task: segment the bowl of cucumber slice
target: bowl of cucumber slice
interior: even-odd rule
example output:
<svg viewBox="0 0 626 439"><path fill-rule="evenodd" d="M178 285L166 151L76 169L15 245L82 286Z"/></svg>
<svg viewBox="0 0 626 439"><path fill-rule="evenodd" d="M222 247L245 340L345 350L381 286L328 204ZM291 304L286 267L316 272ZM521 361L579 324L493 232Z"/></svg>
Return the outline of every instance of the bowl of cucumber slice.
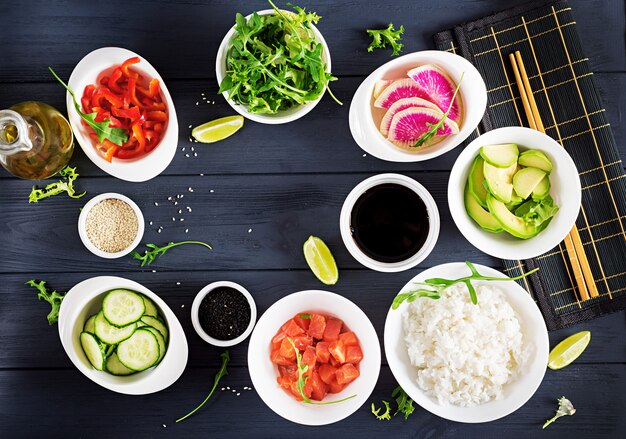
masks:
<svg viewBox="0 0 626 439"><path fill-rule="evenodd" d="M59 314L59 332L62 344L72 363L86 376L101 386L119 393L139 395L157 392L174 383L184 371L188 356L188 345L182 326L170 308L159 296L139 283L119 277L101 276L85 280L74 286L64 297Z"/></svg>
<svg viewBox="0 0 626 439"><path fill-rule="evenodd" d="M461 232L469 242L480 250L492 256L504 259L529 259L540 255L556 247L567 235L574 225L579 212L581 200L581 186L577 169L572 159L562 146L545 134L523 127L507 127L494 130L482 135L470 143L459 156L452 169L448 186L448 203L453 220Z"/></svg>

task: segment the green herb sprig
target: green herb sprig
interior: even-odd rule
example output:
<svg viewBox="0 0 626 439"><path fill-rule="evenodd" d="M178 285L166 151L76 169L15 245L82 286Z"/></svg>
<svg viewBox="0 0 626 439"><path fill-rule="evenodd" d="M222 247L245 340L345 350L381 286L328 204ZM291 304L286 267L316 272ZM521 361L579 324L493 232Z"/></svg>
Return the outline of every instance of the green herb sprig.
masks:
<svg viewBox="0 0 626 439"><path fill-rule="evenodd" d="M484 276L480 274L471 262L467 261L465 262L472 274L468 276L456 279L432 278L415 284L425 287L403 293L399 293L394 299L392 303L392 309L397 309L404 301L412 302L419 297L425 297L433 299L439 299L443 290L457 283L463 283L467 286L473 305L478 303L476 291L471 282L473 280L496 281L513 281L521 279L535 273L539 268L534 269L522 275L511 278L505 277L496 277Z"/></svg>
<svg viewBox="0 0 626 439"><path fill-rule="evenodd" d="M106 118L100 122L94 121L98 114L99 113L95 112L86 114L82 112L72 89L62 80L58 76L51 67L48 67L53 76L57 79L70 94L72 97L75 108L82 119L86 121L88 125L92 128L98 137L99 142L103 142L105 138L113 143L120 146L128 140L128 132L126 129L110 127L110 119Z"/></svg>
<svg viewBox="0 0 626 439"><path fill-rule="evenodd" d="M45 286L46 282L42 280L38 282L32 279L24 283L35 288L39 291L38 296L37 296L39 300L44 300L50 304L52 308L47 317L49 325L51 325L58 322L58 317L61 304L64 297L66 293L59 293L55 290L49 293L47 287Z"/></svg>
<svg viewBox="0 0 626 439"><path fill-rule="evenodd" d="M302 398L304 403L318 405L327 405L339 403L346 401L353 398L357 396L357 394L352 395L343 399L334 401L314 401L307 397L304 391L304 387L308 378L307 372L309 368L308 364L302 364L302 355L291 338L288 337L287 339L292 346L296 354L296 360L298 372L298 378L296 384L298 390Z"/></svg>
<svg viewBox="0 0 626 439"><path fill-rule="evenodd" d="M299 314L299 318L303 319L304 320L311 320L311 314L307 313L302 313L304 314Z"/></svg>
<svg viewBox="0 0 626 439"><path fill-rule="evenodd" d="M391 410L390 405L387 401L383 400L382 401L386 411L381 414L379 414L382 409L382 407L376 408L373 402L371 405L371 411L378 420L387 420L387 421L391 419Z"/></svg>
<svg viewBox="0 0 626 439"><path fill-rule="evenodd" d="M268 1L274 10L274 15L259 15L255 12L248 21L240 12L236 14L235 34L228 49L226 75L220 84L219 93L228 93L228 98L240 104L248 105L249 112L259 114L272 114L317 100L326 89L338 104L343 104L331 93L328 83L337 79L327 70L322 54L323 46L316 39L312 27L321 17L313 12L308 12L303 8L291 5L296 12L284 13L270 0Z"/></svg>
<svg viewBox="0 0 626 439"><path fill-rule="evenodd" d="M366 31L373 40L369 45L367 49L368 52L373 52L374 49L379 48L385 48L388 42L392 48L392 56L398 56L401 52L404 45L400 42L402 39L402 35L404 31L404 27L402 26L397 30L394 29L393 23L390 23L386 29L367 29Z"/></svg>
<svg viewBox="0 0 626 439"><path fill-rule="evenodd" d="M575 414L576 410L571 402L566 397L562 397L558 399L559 406L554 417L546 421L541 429L544 429L559 418L565 416L570 416Z"/></svg>
<svg viewBox="0 0 626 439"><path fill-rule="evenodd" d="M213 248L208 244L203 242L197 241L183 241L181 242L171 242L166 245L161 247L154 244L146 244L146 247L152 250L146 250L143 255L135 251L131 251L131 256L136 259L141 261L141 267L151 264L156 258L161 256L170 249L181 245L192 244L197 245L201 245L211 250Z"/></svg>
<svg viewBox="0 0 626 439"><path fill-rule="evenodd" d="M443 126L445 121L450 113L462 81L464 76L464 71L461 76L458 84L457 84L451 100L447 110L442 116L440 120L435 124L428 122L425 123L430 129L421 136L412 147L419 147L423 145L437 135L438 130Z"/></svg>
<svg viewBox="0 0 626 439"><path fill-rule="evenodd" d="M201 408L203 407L205 403L209 400L216 389L222 377L228 375L227 368L230 358L229 351L226 350L221 354L222 362L221 366L219 370L214 379L214 383L212 388L210 392L206 398L194 409L186 415L176 420L176 424L186 419L191 416Z"/></svg>
<svg viewBox="0 0 626 439"><path fill-rule="evenodd" d="M402 388L400 385L393 390L392 395L395 399L398 407L394 415L394 416L400 413L404 414L405 420L414 412L415 408L413 405L413 401Z"/></svg>
<svg viewBox="0 0 626 439"><path fill-rule="evenodd" d="M86 194L86 191L80 194L75 194L75 189L73 185L74 181L78 178L79 175L74 167L65 166L58 174L63 178L56 182L50 183L42 189L39 189L33 186L29 195L28 203L36 203L42 199L54 196L66 192L68 196L75 199L80 198Z"/></svg>

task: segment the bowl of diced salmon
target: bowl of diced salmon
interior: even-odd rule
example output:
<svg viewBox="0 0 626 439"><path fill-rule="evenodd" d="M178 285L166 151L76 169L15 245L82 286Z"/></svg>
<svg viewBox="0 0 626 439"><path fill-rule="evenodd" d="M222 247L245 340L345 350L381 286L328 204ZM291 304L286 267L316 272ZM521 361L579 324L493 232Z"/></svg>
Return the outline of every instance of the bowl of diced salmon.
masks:
<svg viewBox="0 0 626 439"><path fill-rule="evenodd" d="M359 307L344 297L326 291L310 290L292 294L278 301L267 310L258 322L250 340L248 355L248 365L253 384L261 398L274 412L293 422L308 425L323 425L339 421L352 414L367 400L374 388L379 374L381 360L380 347L376 333L370 321Z"/></svg>

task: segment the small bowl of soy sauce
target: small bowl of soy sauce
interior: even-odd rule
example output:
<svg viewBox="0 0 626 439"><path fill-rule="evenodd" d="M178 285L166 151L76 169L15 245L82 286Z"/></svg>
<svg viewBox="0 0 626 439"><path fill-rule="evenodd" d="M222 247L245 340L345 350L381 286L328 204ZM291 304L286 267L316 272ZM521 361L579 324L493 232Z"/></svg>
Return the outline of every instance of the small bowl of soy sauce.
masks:
<svg viewBox="0 0 626 439"><path fill-rule="evenodd" d="M225 281L218 281L205 286L196 296L192 305L191 312L192 324L199 336L206 342L215 346L224 347L233 346L243 341L250 335L256 322L257 314L255 302L251 294L242 286L233 282Z"/></svg>
<svg viewBox="0 0 626 439"><path fill-rule="evenodd" d="M342 238L348 250L355 259L363 265L374 270L384 272L400 272L414 267L426 258L434 248L439 235L440 223L438 208L431 194L418 182L404 175L388 173L376 175L361 182L349 193L342 207L340 218L340 229Z"/></svg>

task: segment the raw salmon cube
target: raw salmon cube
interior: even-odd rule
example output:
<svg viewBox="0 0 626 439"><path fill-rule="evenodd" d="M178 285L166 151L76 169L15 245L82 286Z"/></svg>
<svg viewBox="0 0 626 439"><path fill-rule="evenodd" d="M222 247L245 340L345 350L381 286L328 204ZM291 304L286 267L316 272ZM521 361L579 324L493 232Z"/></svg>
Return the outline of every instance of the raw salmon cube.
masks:
<svg viewBox="0 0 626 439"><path fill-rule="evenodd" d="M307 384L309 381L312 387L311 399L319 401L323 400L327 393L328 388L326 383L321 380L319 375L317 372L313 371L307 380Z"/></svg>
<svg viewBox="0 0 626 439"><path fill-rule="evenodd" d="M281 356L287 359L295 360L296 356L295 350L294 349L290 341L286 338L282 340L279 352Z"/></svg>
<svg viewBox="0 0 626 439"><path fill-rule="evenodd" d="M316 350L317 360L321 363L328 363L330 358L330 353L328 347L329 347L329 343L325 342L318 342L316 346Z"/></svg>
<svg viewBox="0 0 626 439"><path fill-rule="evenodd" d="M311 337L305 335L301 335L303 336L295 337L293 340L296 347L299 351L304 351L307 347L312 345L313 341Z"/></svg>
<svg viewBox="0 0 626 439"><path fill-rule="evenodd" d="M284 329L285 327L284 332L291 338L304 334L304 329L298 325L294 319L292 319L288 321L286 325L283 325Z"/></svg>
<svg viewBox="0 0 626 439"><path fill-rule="evenodd" d="M346 363L351 363L354 365L358 364L363 358L363 354L361 348L358 346L347 346L346 349Z"/></svg>
<svg viewBox="0 0 626 439"><path fill-rule="evenodd" d="M345 363L346 359L346 351L342 341L338 340L333 342L329 346L329 351L332 357L336 360L341 364Z"/></svg>
<svg viewBox="0 0 626 439"><path fill-rule="evenodd" d="M341 339L345 346L359 346L359 341L355 333L351 331L348 331L343 333L339 335L340 340Z"/></svg>
<svg viewBox="0 0 626 439"><path fill-rule="evenodd" d="M325 330L323 336L324 341L331 342L337 340L341 331L343 324L341 320L335 319L327 319Z"/></svg>
<svg viewBox="0 0 626 439"><path fill-rule="evenodd" d="M318 339L322 339L323 337L326 325L326 320L324 316L317 314L313 314L311 317L311 322L309 326L308 333L311 337Z"/></svg>
<svg viewBox="0 0 626 439"><path fill-rule="evenodd" d="M293 320L305 331L307 331L309 327L311 322L310 318L305 319L299 316L304 315L305 314L300 314L293 318Z"/></svg>
<svg viewBox="0 0 626 439"><path fill-rule="evenodd" d="M320 377L322 381L328 384L330 384L335 380L336 380L335 376L336 368L328 364L321 364L318 369L318 372Z"/></svg>
<svg viewBox="0 0 626 439"><path fill-rule="evenodd" d="M302 361L303 363L308 365L309 367L308 371L311 371L315 366L317 359L316 353L316 349L312 346L308 346L302 356Z"/></svg>
<svg viewBox="0 0 626 439"><path fill-rule="evenodd" d="M342 366L336 371L335 376L337 380L338 384L344 385L350 383L356 379L360 375L359 371L353 364L347 363Z"/></svg>

